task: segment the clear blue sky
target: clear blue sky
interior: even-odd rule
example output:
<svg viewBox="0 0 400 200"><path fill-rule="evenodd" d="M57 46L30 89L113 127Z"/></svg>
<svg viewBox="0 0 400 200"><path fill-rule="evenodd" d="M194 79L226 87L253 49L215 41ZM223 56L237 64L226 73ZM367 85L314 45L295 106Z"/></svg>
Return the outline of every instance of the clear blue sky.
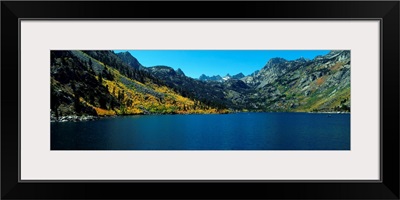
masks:
<svg viewBox="0 0 400 200"><path fill-rule="evenodd" d="M194 78L198 78L201 74L205 74L209 76L216 75L224 76L227 74L234 75L241 72L245 75L248 75L264 67L270 58L280 57L289 60L294 60L302 57L312 59L319 55L324 55L330 52L328 50L115 50L116 53L128 51L144 66L149 67L159 65L165 65L174 68L175 70L179 68L188 76Z"/></svg>

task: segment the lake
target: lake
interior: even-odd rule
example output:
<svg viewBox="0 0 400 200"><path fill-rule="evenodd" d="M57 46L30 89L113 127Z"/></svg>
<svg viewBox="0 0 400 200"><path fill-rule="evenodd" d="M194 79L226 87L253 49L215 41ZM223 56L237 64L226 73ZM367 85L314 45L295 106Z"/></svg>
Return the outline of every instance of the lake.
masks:
<svg viewBox="0 0 400 200"><path fill-rule="evenodd" d="M103 118L98 120L81 122L51 122L51 150L350 150L350 114L304 113L236 113L231 114L189 115L144 115Z"/></svg>

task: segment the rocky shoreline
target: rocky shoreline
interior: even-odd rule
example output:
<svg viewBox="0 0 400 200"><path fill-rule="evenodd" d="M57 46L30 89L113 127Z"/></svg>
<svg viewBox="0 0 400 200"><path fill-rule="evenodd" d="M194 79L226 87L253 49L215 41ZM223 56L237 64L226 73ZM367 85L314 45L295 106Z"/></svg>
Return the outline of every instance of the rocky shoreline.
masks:
<svg viewBox="0 0 400 200"><path fill-rule="evenodd" d="M88 121L92 121L100 119L106 117L115 117L119 115L113 116L92 116L88 115L80 116L74 115L62 116L57 119L54 115L51 115L51 116L50 122L71 122ZM350 114L350 112L301 112L303 113L322 114ZM144 114L147 115L163 115L161 114ZM235 113L243 113L241 112L232 112L232 114ZM141 115L143 115L142 113ZM187 115L186 113L185 115Z"/></svg>
<svg viewBox="0 0 400 200"><path fill-rule="evenodd" d="M70 115L68 116L63 116L56 118L55 116L51 116L50 122L72 122L87 121L91 121L101 118L97 116L92 116L86 115L84 116Z"/></svg>

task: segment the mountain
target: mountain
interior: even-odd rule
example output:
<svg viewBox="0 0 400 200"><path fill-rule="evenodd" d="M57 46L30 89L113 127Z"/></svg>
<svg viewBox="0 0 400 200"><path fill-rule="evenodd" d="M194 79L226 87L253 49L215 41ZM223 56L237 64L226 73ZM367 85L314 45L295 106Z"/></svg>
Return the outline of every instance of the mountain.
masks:
<svg viewBox="0 0 400 200"><path fill-rule="evenodd" d="M232 76L228 74L224 77L218 76L209 77L203 74L199 79L188 78L181 69L174 70L172 67L163 65L150 67L142 66L139 61L128 52L116 54L112 51L51 51L51 119L56 120L64 116L93 116L116 115L145 114L180 114L203 113L226 113L234 111L302 112L350 112L350 51L332 51L325 55L317 56L312 60L301 58L291 61L281 58L271 58L264 67L247 76L241 73Z"/></svg>
<svg viewBox="0 0 400 200"><path fill-rule="evenodd" d="M246 76L242 73L238 73L238 74L232 76L231 78L236 79L240 79L245 77Z"/></svg>
<svg viewBox="0 0 400 200"><path fill-rule="evenodd" d="M198 80L185 76L183 71L179 69L175 70L169 66L161 66L144 67L141 71L145 72L151 75L154 79L158 80L174 91L180 94L184 97L187 97L198 101L204 104L220 110L223 110L227 108L238 108L238 106L234 105L230 100L225 98L224 90L223 85L216 82L206 82ZM125 58L121 61L126 61L131 60L131 58Z"/></svg>
<svg viewBox="0 0 400 200"><path fill-rule="evenodd" d="M232 78L230 74L228 72L228 74L223 77L222 76L223 81L226 81L231 79Z"/></svg>
<svg viewBox="0 0 400 200"><path fill-rule="evenodd" d="M125 63L114 53L110 51L51 51L51 115L53 120L58 120L59 117L72 115L93 116L136 114L149 114L153 113L160 114L218 113L226 113L227 111L201 101L195 98L184 97L176 90L167 86L164 81L154 77L153 75L142 69L133 68L130 64ZM177 76L182 76L174 71L170 72L168 67L156 67L160 69Z"/></svg>
<svg viewBox="0 0 400 200"><path fill-rule="evenodd" d="M124 52L121 52L116 54L119 58L127 64L136 69L143 69L143 67L136 58L131 55L128 51Z"/></svg>
<svg viewBox="0 0 400 200"><path fill-rule="evenodd" d="M231 76L228 72L228 74L223 77L221 77L220 75L208 76L204 75L206 74L202 74L198 79L202 81L212 81L223 82L230 79L240 79L244 77L245 77L243 73L239 73L235 75Z"/></svg>
<svg viewBox="0 0 400 200"><path fill-rule="evenodd" d="M212 77L208 76L204 75L206 74L202 74L199 78L199 80L204 81L213 81L222 82L223 80L221 76L220 75L210 76Z"/></svg>
<svg viewBox="0 0 400 200"><path fill-rule="evenodd" d="M329 112L337 111L350 112L350 51L332 51L325 56L317 56L314 60L298 59L291 62L281 58L276 58L270 59L264 67L257 73L245 77L241 79L247 84L256 89L256 95L262 98L252 99L252 106L258 109L270 111L299 111L308 112L312 111Z"/></svg>
<svg viewBox="0 0 400 200"><path fill-rule="evenodd" d="M213 81L202 81L178 74L173 68L166 66L155 66L144 69L158 79L163 81L164 84L170 88L186 97L199 100L207 105L211 105L218 108L223 109L228 108L237 108L231 102L230 100L225 98L225 91L223 86L221 83Z"/></svg>
<svg viewBox="0 0 400 200"><path fill-rule="evenodd" d="M185 74L179 67L176 71L177 74L183 76L185 76Z"/></svg>

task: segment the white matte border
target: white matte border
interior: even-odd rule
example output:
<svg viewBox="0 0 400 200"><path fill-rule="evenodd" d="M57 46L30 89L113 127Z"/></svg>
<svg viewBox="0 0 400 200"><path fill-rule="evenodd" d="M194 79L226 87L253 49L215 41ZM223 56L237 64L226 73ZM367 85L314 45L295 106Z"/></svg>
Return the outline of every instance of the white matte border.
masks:
<svg viewBox="0 0 400 200"><path fill-rule="evenodd" d="M323 21L188 21L87 21L21 20L21 180L195 180L337 180L380 180L379 123L379 48L380 20L335 21L331 20ZM327 50L344 49L351 50L351 151L50 151L50 50L116 50L118 49L269 49L273 50L284 49L322 49Z"/></svg>

